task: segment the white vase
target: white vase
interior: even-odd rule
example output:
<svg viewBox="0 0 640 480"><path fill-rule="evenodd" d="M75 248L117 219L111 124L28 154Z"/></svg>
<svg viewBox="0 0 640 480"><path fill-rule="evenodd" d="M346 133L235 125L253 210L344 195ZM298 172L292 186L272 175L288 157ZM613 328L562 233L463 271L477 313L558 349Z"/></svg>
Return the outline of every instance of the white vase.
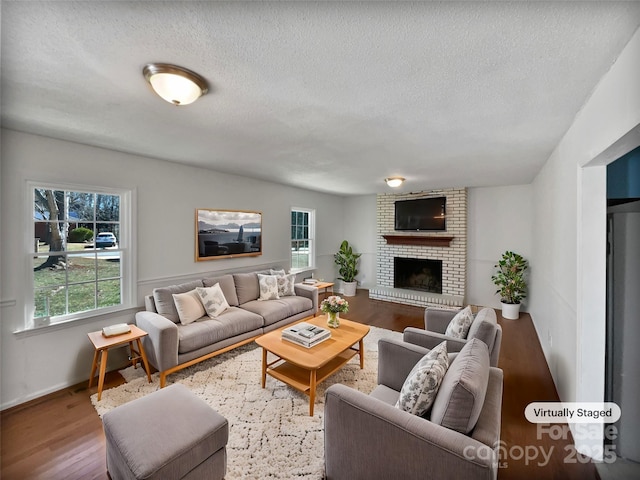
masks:
<svg viewBox="0 0 640 480"><path fill-rule="evenodd" d="M355 296L356 294L357 285L357 281L351 282L344 282L343 280L343 295L346 296Z"/></svg>
<svg viewBox="0 0 640 480"><path fill-rule="evenodd" d="M520 303L514 304L509 304L501 302L502 308L502 317L506 319L518 319L519 315Z"/></svg>

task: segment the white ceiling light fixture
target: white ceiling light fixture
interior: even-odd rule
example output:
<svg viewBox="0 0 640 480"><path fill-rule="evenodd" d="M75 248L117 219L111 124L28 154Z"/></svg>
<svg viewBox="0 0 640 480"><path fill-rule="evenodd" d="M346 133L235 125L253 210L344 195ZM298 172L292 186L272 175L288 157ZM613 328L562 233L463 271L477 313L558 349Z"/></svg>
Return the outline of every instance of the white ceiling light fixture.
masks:
<svg viewBox="0 0 640 480"><path fill-rule="evenodd" d="M401 177L388 177L390 178L385 178L385 181L388 186L394 188L399 187L405 180L405 178Z"/></svg>
<svg viewBox="0 0 640 480"><path fill-rule="evenodd" d="M198 74L187 69L173 65L161 63L149 63L143 69L143 74L155 92L162 98L168 102L178 106L191 104L201 96L208 92L208 86L206 80Z"/></svg>

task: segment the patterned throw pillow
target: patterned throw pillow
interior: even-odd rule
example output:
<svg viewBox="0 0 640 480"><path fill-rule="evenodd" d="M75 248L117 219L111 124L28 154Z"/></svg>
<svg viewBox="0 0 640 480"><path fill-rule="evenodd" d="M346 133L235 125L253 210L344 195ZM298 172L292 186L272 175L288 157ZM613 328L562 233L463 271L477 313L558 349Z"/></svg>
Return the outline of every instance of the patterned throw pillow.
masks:
<svg viewBox="0 0 640 480"><path fill-rule="evenodd" d="M217 283L211 287L201 287L196 289L197 293L200 298L208 316L212 318L215 318L222 314L224 311L230 307L223 293L219 283Z"/></svg>
<svg viewBox="0 0 640 480"><path fill-rule="evenodd" d="M468 306L457 313L447 326L445 333L446 336L462 339L466 339L470 327L474 318L470 306Z"/></svg>
<svg viewBox="0 0 640 480"><path fill-rule="evenodd" d="M273 275L267 275L257 274L259 282L259 286L260 294L258 300L260 301L277 299L279 298L278 291L278 284L277 277Z"/></svg>
<svg viewBox="0 0 640 480"><path fill-rule="evenodd" d="M279 297L288 296L295 296L295 274L290 274L288 275L281 275L277 276L278 289L278 293Z"/></svg>
<svg viewBox="0 0 640 480"><path fill-rule="evenodd" d="M205 314L205 310L201 301L195 289L188 292L179 294L172 294L173 299L177 310L179 319L181 324L187 325L204 316Z"/></svg>
<svg viewBox="0 0 640 480"><path fill-rule="evenodd" d="M275 270L271 268L269 272L271 276L272 275L281 276L286 275L286 273L284 269Z"/></svg>
<svg viewBox="0 0 640 480"><path fill-rule="evenodd" d="M402 387L399 398L395 406L400 409L416 415L421 416L428 412L434 401L443 378L449 366L449 361L446 346L446 341L444 341L426 354L414 367L406 379Z"/></svg>

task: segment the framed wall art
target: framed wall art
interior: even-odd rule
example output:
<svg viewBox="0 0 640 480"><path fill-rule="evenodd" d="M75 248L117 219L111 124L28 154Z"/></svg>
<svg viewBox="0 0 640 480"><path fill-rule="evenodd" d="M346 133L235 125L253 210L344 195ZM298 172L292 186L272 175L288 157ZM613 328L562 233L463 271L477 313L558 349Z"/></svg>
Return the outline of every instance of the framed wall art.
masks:
<svg viewBox="0 0 640 480"><path fill-rule="evenodd" d="M204 209L196 209L195 227L196 233L196 261L200 261L243 256L257 256L262 255L262 213L255 211Z"/></svg>

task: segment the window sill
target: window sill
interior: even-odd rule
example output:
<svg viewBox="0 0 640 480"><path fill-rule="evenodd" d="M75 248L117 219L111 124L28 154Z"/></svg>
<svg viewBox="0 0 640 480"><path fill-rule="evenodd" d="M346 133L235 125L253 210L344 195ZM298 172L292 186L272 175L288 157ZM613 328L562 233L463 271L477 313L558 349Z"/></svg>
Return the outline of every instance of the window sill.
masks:
<svg viewBox="0 0 640 480"><path fill-rule="evenodd" d="M137 306L122 306L111 310L80 317L67 319L39 325L26 326L22 329L13 331L13 334L20 338L49 333L55 331L66 329L95 322L102 321L106 323L116 323L108 319L114 315L123 316L129 314L133 317L141 308ZM131 322L135 322L132 317Z"/></svg>
<svg viewBox="0 0 640 480"><path fill-rule="evenodd" d="M317 269L314 267L306 267L304 268L292 269L291 268L289 272L293 274L302 274L308 272L313 272Z"/></svg>

